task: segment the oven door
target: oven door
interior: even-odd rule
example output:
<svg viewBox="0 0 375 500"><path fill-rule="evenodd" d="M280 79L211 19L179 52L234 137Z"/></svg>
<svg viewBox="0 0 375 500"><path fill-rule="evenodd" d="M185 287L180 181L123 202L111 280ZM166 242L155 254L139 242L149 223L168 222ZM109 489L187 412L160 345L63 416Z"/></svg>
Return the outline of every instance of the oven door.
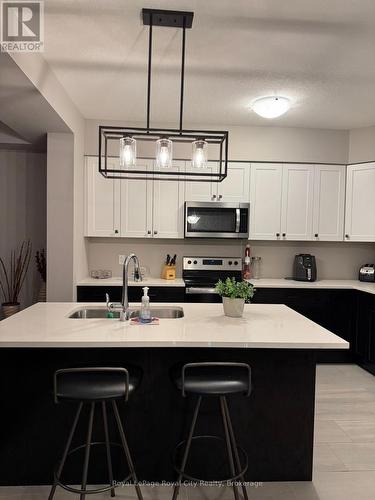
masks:
<svg viewBox="0 0 375 500"><path fill-rule="evenodd" d="M238 204L215 202L208 202L204 203L198 202L185 202L185 238L248 238L249 227L249 204L244 203Z"/></svg>
<svg viewBox="0 0 375 500"><path fill-rule="evenodd" d="M222 302L221 296L217 293L213 287L186 286L185 293L185 302L192 303L218 303Z"/></svg>

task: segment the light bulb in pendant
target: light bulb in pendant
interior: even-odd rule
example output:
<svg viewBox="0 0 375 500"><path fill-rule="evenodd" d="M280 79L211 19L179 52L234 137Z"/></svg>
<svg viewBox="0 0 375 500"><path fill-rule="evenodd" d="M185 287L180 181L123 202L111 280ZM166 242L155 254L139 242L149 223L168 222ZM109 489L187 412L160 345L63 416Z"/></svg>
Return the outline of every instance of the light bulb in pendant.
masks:
<svg viewBox="0 0 375 500"><path fill-rule="evenodd" d="M136 166L136 140L133 138L128 136L120 139L120 167L128 168Z"/></svg>
<svg viewBox="0 0 375 500"><path fill-rule="evenodd" d="M161 138L156 141L156 163L158 168L170 168L172 165L172 140L165 138Z"/></svg>
<svg viewBox="0 0 375 500"><path fill-rule="evenodd" d="M203 168L207 166L207 153L208 143L203 139L198 139L192 143L192 166L195 168Z"/></svg>

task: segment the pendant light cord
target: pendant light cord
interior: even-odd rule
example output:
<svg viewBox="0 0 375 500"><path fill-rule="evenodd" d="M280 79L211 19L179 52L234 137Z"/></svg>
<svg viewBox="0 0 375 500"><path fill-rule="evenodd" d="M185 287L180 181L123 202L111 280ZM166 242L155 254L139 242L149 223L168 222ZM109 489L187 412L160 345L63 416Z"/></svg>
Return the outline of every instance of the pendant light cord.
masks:
<svg viewBox="0 0 375 500"><path fill-rule="evenodd" d="M182 45L182 54L181 75L181 81L180 102L180 123L179 127L180 131L180 135L182 133L183 123L183 114L184 92L184 85L185 63L185 47L186 25L186 18L184 15L183 20Z"/></svg>
<svg viewBox="0 0 375 500"><path fill-rule="evenodd" d="M146 125L147 129L147 133L149 133L150 123L150 114L151 92L151 79L152 57L152 43L153 21L153 17L151 13L150 17L149 38L149 46L148 67L148 80L147 101L147 123Z"/></svg>

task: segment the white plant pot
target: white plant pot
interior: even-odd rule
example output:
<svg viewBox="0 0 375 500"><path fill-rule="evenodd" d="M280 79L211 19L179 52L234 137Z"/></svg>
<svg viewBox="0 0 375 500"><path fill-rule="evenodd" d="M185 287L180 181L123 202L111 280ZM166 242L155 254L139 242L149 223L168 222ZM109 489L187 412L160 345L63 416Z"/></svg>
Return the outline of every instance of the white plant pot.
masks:
<svg viewBox="0 0 375 500"><path fill-rule="evenodd" d="M243 315L245 300L243 299L238 298L232 299L234 298L223 297L223 303L224 313L226 316L233 317L242 317Z"/></svg>

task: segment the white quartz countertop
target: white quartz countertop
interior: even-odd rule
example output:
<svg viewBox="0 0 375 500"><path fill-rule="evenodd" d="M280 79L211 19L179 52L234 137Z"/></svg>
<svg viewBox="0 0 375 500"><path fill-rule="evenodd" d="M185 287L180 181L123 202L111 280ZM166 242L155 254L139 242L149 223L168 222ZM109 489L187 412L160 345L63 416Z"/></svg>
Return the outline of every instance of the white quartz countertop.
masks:
<svg viewBox="0 0 375 500"><path fill-rule="evenodd" d="M0 347L204 347L306 349L349 349L349 344L342 339L284 305L246 304L243 318L231 318L224 316L222 304L152 304L159 307L183 307L185 317L178 319L160 319L159 325L137 325L121 322L117 319L71 319L67 317L74 311L84 307L91 308L104 307L104 304L66 303L38 303L5 320L0 322Z"/></svg>
<svg viewBox="0 0 375 500"><path fill-rule="evenodd" d="M261 279L253 279L249 281L257 288L298 288L321 289L352 289L375 294L375 283L371 283L361 282L357 280L318 280L314 282L303 282L280 278L265 278ZM149 277L141 282L129 281L129 286L173 286L184 287L185 285L182 278L177 278L174 280L166 280L159 278L153 278ZM78 286L122 286L122 278L118 277L103 279L86 278L77 283Z"/></svg>
<svg viewBox="0 0 375 500"><path fill-rule="evenodd" d="M185 284L182 278L177 278L173 280L169 280L157 278L148 277L140 281L129 280L128 285L131 286L159 286L167 286L184 287ZM115 277L102 279L98 279L87 277L77 283L77 286L122 286L122 277Z"/></svg>

